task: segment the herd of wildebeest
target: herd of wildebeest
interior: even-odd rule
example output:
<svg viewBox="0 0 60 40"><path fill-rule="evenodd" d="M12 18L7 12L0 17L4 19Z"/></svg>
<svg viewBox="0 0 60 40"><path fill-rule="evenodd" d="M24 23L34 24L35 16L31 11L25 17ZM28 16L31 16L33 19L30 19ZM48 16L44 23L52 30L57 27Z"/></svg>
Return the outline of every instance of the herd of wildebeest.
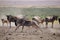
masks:
<svg viewBox="0 0 60 40"><path fill-rule="evenodd" d="M15 31L21 26L22 26L22 30L23 32L24 26L26 26L30 27L31 26L37 29L39 28L39 24L41 23L42 25L45 21L46 27L47 28L48 27L48 23L51 22L52 24L52 29L53 27L54 21L57 20L58 20L58 21L60 25L60 18L58 16L54 15L49 17L45 17L44 19L39 16L35 16L31 18L33 19L29 20L27 19L30 19L25 17L27 16L25 16L22 18L20 18L16 16L10 15L6 15L7 20L2 18L1 20L4 27L4 23L10 24L10 29L11 27L11 22L14 22L15 24L15 26L17 26L15 30Z"/></svg>

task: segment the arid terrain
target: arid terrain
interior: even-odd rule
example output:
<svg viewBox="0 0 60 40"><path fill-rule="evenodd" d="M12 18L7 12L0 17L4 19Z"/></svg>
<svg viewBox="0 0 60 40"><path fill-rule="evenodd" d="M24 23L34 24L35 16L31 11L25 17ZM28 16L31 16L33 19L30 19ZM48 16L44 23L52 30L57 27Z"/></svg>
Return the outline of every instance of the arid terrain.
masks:
<svg viewBox="0 0 60 40"><path fill-rule="evenodd" d="M4 26L2 25L2 20L1 19L7 19L6 15L13 15L13 16L18 16L21 17L22 15L25 15L27 18L29 18L29 20L32 19L34 16L40 16L42 19L45 19L47 16L53 16L55 15L58 16L58 20L60 18L60 0L0 0L0 40L60 40L60 24L58 23L58 21L56 21L54 22L53 28L51 27L52 26L51 23L48 24L48 28L47 29L45 23L44 24L41 24L39 25L39 29L36 31L36 29L32 27L27 27L25 26L22 33L22 27L20 27L15 31L16 26L14 25L14 23L11 24L12 27L11 28L9 28L9 24L7 25L7 24L4 24ZM16 17L14 18L15 19ZM55 18L52 18L55 19ZM8 17L9 18L9 17ZM13 19L13 18L12 18ZM40 19L39 19L40 20ZM53 20L52 20L53 21ZM25 22L25 21L24 21ZM40 21L39 22L40 22Z"/></svg>
<svg viewBox="0 0 60 40"><path fill-rule="evenodd" d="M51 28L51 24L49 22L48 28L45 28L45 25L41 25L40 27L41 28L36 31L35 30L37 29L30 27L25 27L23 31L24 32L21 32L22 28L21 26L15 33L14 31L16 27L12 27L10 30L9 27L5 26L1 26L0 29L0 40L60 40L60 24L54 23L54 28Z"/></svg>

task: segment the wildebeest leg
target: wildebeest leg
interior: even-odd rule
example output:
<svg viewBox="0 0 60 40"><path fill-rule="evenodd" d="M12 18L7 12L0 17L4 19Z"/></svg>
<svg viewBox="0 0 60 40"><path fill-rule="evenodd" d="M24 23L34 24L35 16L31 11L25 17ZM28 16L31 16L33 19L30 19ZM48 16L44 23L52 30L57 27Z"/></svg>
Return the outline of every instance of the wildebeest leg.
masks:
<svg viewBox="0 0 60 40"><path fill-rule="evenodd" d="M35 25L31 25L37 29L37 30L34 31L37 32L37 31L39 28L42 33L42 31L39 27L39 25L35 23L33 24Z"/></svg>
<svg viewBox="0 0 60 40"><path fill-rule="evenodd" d="M2 26L4 26L4 23L2 23Z"/></svg>
<svg viewBox="0 0 60 40"><path fill-rule="evenodd" d="M15 30L16 31L20 26L20 24L18 24Z"/></svg>
<svg viewBox="0 0 60 40"><path fill-rule="evenodd" d="M38 29L39 27L39 26L35 21L33 25L35 25L35 28Z"/></svg>
<svg viewBox="0 0 60 40"><path fill-rule="evenodd" d="M8 22L7 25L8 27Z"/></svg>
<svg viewBox="0 0 60 40"><path fill-rule="evenodd" d="M48 22L46 22L46 29L48 25Z"/></svg>
<svg viewBox="0 0 60 40"><path fill-rule="evenodd" d="M11 29L11 22L9 22L10 26Z"/></svg>
<svg viewBox="0 0 60 40"><path fill-rule="evenodd" d="M20 32L23 32L24 26L22 26L22 31Z"/></svg>
<svg viewBox="0 0 60 40"><path fill-rule="evenodd" d="M15 26L17 26L17 23L15 21Z"/></svg>
<svg viewBox="0 0 60 40"><path fill-rule="evenodd" d="M53 27L53 23L55 22L52 22L52 29Z"/></svg>
<svg viewBox="0 0 60 40"><path fill-rule="evenodd" d="M60 18L58 20L60 25Z"/></svg>
<svg viewBox="0 0 60 40"><path fill-rule="evenodd" d="M42 31L39 27L39 26L35 21L33 24L33 28L34 27L37 29L36 32L39 28L42 33Z"/></svg>
<svg viewBox="0 0 60 40"><path fill-rule="evenodd" d="M59 23L60 25L60 21L59 19Z"/></svg>
<svg viewBox="0 0 60 40"><path fill-rule="evenodd" d="M10 29L11 27L11 21L10 23Z"/></svg>
<svg viewBox="0 0 60 40"><path fill-rule="evenodd" d="M60 21L59 19L59 23L60 25Z"/></svg>

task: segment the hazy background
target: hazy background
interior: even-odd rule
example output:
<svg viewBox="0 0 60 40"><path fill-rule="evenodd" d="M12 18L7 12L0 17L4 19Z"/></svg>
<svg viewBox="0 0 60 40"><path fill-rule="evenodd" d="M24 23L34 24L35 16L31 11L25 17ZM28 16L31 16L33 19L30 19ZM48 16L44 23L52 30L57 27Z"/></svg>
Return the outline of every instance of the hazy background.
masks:
<svg viewBox="0 0 60 40"><path fill-rule="evenodd" d="M60 38L60 25L57 20L56 22L55 20L54 25L54 26L52 29L51 26L52 26L50 22L48 25L48 28L46 29L45 21L44 23L39 25L40 27L41 28L36 31L36 29L31 27L27 28L29 27L24 27L23 33L22 31L21 33L22 28L20 27L15 33L14 30L15 30L16 27L14 24L15 23L10 24L13 26L11 27L15 27L15 28L11 28L12 29L9 29L9 25L8 23L8 27L6 23L3 27L1 19L3 18L6 19L6 15L9 15L7 14L18 16L23 15L27 15L27 16L29 19L36 15L41 16L39 17L46 18L44 17L49 16L56 15L60 17L60 0L0 0L0 40L28 40L26 39L31 40L41 40L39 39L44 40L59 40ZM42 27L42 31L41 33L41 29ZM6 25L6 29L5 27ZM57 29L56 30L56 28L57 28Z"/></svg>
<svg viewBox="0 0 60 40"><path fill-rule="evenodd" d="M60 16L60 0L0 0L0 17L4 16L8 14L14 15L18 15L23 14L24 15L28 15L28 17L33 17L31 16L37 15L43 17L47 16L48 15L56 15Z"/></svg>
<svg viewBox="0 0 60 40"><path fill-rule="evenodd" d="M28 5L33 6L60 6L60 0L0 0L0 6L18 6L16 7L23 6L30 6Z"/></svg>

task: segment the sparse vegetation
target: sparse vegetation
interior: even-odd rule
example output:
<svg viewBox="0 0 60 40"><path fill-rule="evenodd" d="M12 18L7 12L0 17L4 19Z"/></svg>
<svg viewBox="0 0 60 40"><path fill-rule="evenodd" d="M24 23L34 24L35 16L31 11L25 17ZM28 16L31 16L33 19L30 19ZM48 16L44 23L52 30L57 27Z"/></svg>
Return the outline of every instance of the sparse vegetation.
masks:
<svg viewBox="0 0 60 40"><path fill-rule="evenodd" d="M33 17L31 16L37 15L43 17L43 18L48 15L56 15L60 16L60 8L32 8L34 7L28 8L21 8L9 7L0 7L0 16L3 15L9 14L14 15L21 14L28 15L28 17Z"/></svg>

